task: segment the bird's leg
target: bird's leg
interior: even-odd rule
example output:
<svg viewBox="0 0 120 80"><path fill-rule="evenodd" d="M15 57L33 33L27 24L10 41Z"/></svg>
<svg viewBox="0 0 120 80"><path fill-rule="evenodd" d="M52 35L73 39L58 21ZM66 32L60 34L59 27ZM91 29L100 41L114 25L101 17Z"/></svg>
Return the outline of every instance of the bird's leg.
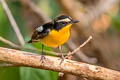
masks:
<svg viewBox="0 0 120 80"><path fill-rule="evenodd" d="M45 58L44 53L43 49L44 51L44 45L42 43L42 52L40 62L41 60L43 64Z"/></svg>
<svg viewBox="0 0 120 80"><path fill-rule="evenodd" d="M62 52L62 46L59 46L59 50L62 55L61 56L61 60L60 65L64 60L64 56Z"/></svg>

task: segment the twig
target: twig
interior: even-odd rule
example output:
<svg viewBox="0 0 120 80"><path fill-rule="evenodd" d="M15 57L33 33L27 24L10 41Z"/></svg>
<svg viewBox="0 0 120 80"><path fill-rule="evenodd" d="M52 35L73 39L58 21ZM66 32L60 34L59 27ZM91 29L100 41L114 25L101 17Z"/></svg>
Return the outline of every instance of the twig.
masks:
<svg viewBox="0 0 120 80"><path fill-rule="evenodd" d="M60 64L61 60L59 58L50 56L45 56L46 58L44 61L44 63L40 62L40 58L41 56L37 54L35 54L28 52L21 51L13 49L11 49L0 47L0 61L7 62L5 63L10 63L21 66L30 67L36 68L43 69L51 70L61 72L68 73L78 76L82 78L85 78L93 80L119 80L120 78L120 72L112 70L98 66L88 64L80 62L78 62L70 60L65 59L61 65Z"/></svg>
<svg viewBox="0 0 120 80"><path fill-rule="evenodd" d="M14 48L20 49L20 46L17 45L6 39L0 36L0 41L4 42L5 43Z"/></svg>
<svg viewBox="0 0 120 80"><path fill-rule="evenodd" d="M91 58L84 54L79 48L80 46L80 48L84 46L87 42L86 41L76 49L79 51L76 52L75 50L76 55L80 57L79 58L82 60L80 61L86 62L91 64L95 64L97 61L97 59L95 58ZM73 50L73 52L76 46L73 42L69 40L68 47L69 45L69 48ZM72 55L70 54L74 54L74 51L73 53L69 52L68 55L69 56L65 56L68 58ZM89 42L89 39L92 37L90 37L86 40ZM70 46L71 45L73 46Z"/></svg>
<svg viewBox="0 0 120 80"><path fill-rule="evenodd" d="M85 42L73 51L68 54L69 55L73 55L75 53L79 50L81 49L79 48L81 48L87 44L92 38L92 36L90 36Z"/></svg>
<svg viewBox="0 0 120 80"><path fill-rule="evenodd" d="M23 46L25 43L22 35L20 31L19 30L18 26L15 21L15 20L12 15L11 12L8 7L5 1L6 0L0 0L0 1L5 12L8 17L9 21L10 21L11 27L12 27L16 34L16 36L21 46Z"/></svg>

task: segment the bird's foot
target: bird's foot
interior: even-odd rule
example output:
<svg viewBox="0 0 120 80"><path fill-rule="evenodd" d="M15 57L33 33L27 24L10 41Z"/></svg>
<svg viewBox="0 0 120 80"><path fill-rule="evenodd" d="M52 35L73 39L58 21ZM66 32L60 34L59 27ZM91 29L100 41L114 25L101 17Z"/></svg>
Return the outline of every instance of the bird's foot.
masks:
<svg viewBox="0 0 120 80"><path fill-rule="evenodd" d="M61 65L65 58L62 54L60 65Z"/></svg>
<svg viewBox="0 0 120 80"><path fill-rule="evenodd" d="M44 55L41 55L40 61L43 63L44 63L45 57Z"/></svg>

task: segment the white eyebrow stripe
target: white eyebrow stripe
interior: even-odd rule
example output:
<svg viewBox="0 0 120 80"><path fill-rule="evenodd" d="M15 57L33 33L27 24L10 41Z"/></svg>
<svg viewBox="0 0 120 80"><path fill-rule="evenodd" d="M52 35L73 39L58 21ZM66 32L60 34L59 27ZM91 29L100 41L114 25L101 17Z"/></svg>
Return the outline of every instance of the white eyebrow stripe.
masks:
<svg viewBox="0 0 120 80"><path fill-rule="evenodd" d="M65 22L63 21L68 22L72 21L68 18L60 20L56 21L58 22Z"/></svg>
<svg viewBox="0 0 120 80"><path fill-rule="evenodd" d="M44 28L42 27L44 26L41 26L35 29L39 32L42 32Z"/></svg>

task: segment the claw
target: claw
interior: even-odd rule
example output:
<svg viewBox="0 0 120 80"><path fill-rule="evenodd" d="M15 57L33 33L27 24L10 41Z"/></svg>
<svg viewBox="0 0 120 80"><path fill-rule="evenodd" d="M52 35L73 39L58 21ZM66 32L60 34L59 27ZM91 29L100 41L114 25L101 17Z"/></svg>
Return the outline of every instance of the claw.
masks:
<svg viewBox="0 0 120 80"><path fill-rule="evenodd" d="M43 63L44 63L45 58L43 50L44 46L42 43L42 52L40 61Z"/></svg>
<svg viewBox="0 0 120 80"><path fill-rule="evenodd" d="M43 63L44 63L45 57L44 55L41 55L40 61Z"/></svg>
<svg viewBox="0 0 120 80"><path fill-rule="evenodd" d="M62 54L60 65L61 65L65 58Z"/></svg>
<svg viewBox="0 0 120 80"><path fill-rule="evenodd" d="M65 59L63 54L62 51L62 46L60 46L58 47L60 51L62 54L60 65L61 65L64 60Z"/></svg>

